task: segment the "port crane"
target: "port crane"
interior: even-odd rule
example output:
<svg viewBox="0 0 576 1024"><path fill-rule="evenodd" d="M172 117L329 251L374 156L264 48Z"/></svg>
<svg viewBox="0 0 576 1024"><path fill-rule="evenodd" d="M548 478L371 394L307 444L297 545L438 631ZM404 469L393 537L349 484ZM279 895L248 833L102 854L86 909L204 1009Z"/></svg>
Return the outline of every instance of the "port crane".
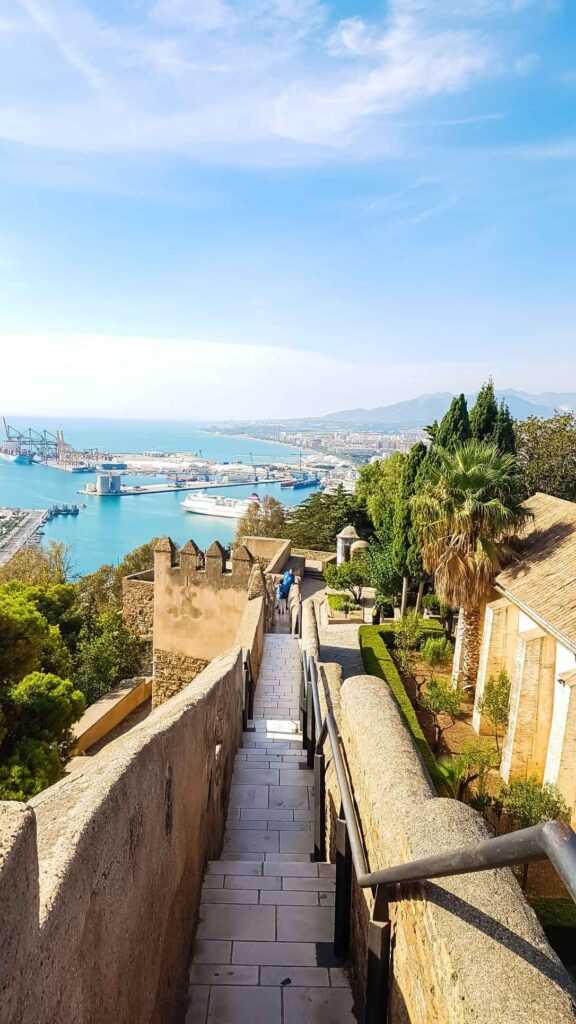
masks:
<svg viewBox="0 0 576 1024"><path fill-rule="evenodd" d="M41 461L46 461L57 458L60 438L46 429L39 431L34 428L30 427L22 431L12 426L3 418L5 437L4 447L10 449L14 454L25 455L31 459L35 458Z"/></svg>

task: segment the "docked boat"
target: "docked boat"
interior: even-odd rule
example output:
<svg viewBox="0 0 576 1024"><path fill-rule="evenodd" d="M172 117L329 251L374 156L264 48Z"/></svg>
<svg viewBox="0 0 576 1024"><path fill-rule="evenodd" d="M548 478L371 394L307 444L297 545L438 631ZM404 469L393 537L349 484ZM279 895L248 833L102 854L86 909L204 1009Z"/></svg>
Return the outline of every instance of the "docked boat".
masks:
<svg viewBox="0 0 576 1024"><path fill-rule="evenodd" d="M191 494L181 503L181 507L187 512L221 518L238 519L245 515L254 504L259 505L259 496L253 492L247 499L238 499L230 498L220 495L210 495L203 491L198 491L197 493Z"/></svg>
<svg viewBox="0 0 576 1024"><path fill-rule="evenodd" d="M317 476L308 476L310 477L305 477L295 480L292 486L294 490L304 489L306 488L315 487L320 484L320 478Z"/></svg>

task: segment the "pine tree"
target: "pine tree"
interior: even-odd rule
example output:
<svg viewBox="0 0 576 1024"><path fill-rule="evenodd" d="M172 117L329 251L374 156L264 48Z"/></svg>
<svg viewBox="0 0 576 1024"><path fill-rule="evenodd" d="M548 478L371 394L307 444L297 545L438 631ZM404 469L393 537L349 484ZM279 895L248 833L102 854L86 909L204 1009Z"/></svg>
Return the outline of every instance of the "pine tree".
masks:
<svg viewBox="0 0 576 1024"><path fill-rule="evenodd" d="M470 437L470 423L465 395L461 393L458 397L454 398L448 410L436 430L434 444L451 451L457 446L466 442Z"/></svg>
<svg viewBox="0 0 576 1024"><path fill-rule="evenodd" d="M491 377L480 389L475 404L470 413L470 426L472 438L479 441L493 441L498 415L498 405L495 397L493 381Z"/></svg>
<svg viewBox="0 0 576 1024"><path fill-rule="evenodd" d="M516 444L514 426L514 421L510 413L509 407L503 399L498 407L498 413L492 440L500 452L506 453L515 454L516 450Z"/></svg>
<svg viewBox="0 0 576 1024"><path fill-rule="evenodd" d="M411 500L415 492L419 470L427 456L426 446L421 442L412 447L402 468L399 490L395 505L393 525L393 558L396 569L403 578L402 615L405 613L409 576L421 577L423 573L418 540L412 523Z"/></svg>

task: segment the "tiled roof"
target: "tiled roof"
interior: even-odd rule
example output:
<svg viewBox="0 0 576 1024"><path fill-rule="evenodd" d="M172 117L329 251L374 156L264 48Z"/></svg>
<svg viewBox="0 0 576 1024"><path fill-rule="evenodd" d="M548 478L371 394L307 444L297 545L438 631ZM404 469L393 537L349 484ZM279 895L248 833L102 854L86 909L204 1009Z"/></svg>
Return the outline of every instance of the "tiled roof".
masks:
<svg viewBox="0 0 576 1024"><path fill-rule="evenodd" d="M527 529L525 539L515 561L499 574L496 581L498 588L536 614L539 619L550 626L565 639L570 647L576 650L576 504L538 492L524 504L534 516Z"/></svg>

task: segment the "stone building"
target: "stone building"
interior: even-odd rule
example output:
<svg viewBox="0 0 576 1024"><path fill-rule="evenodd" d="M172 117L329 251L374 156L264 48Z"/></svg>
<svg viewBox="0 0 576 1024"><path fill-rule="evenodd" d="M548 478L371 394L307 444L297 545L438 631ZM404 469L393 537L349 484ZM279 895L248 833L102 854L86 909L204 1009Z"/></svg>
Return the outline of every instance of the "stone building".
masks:
<svg viewBox="0 0 576 1024"><path fill-rule="evenodd" d="M557 785L576 817L576 504L539 493L526 503L533 517L520 554L496 579L494 600L486 606L473 723L477 732L482 728L480 706L487 679L505 668L511 679L510 714L503 750L501 773L505 781L530 778Z"/></svg>

